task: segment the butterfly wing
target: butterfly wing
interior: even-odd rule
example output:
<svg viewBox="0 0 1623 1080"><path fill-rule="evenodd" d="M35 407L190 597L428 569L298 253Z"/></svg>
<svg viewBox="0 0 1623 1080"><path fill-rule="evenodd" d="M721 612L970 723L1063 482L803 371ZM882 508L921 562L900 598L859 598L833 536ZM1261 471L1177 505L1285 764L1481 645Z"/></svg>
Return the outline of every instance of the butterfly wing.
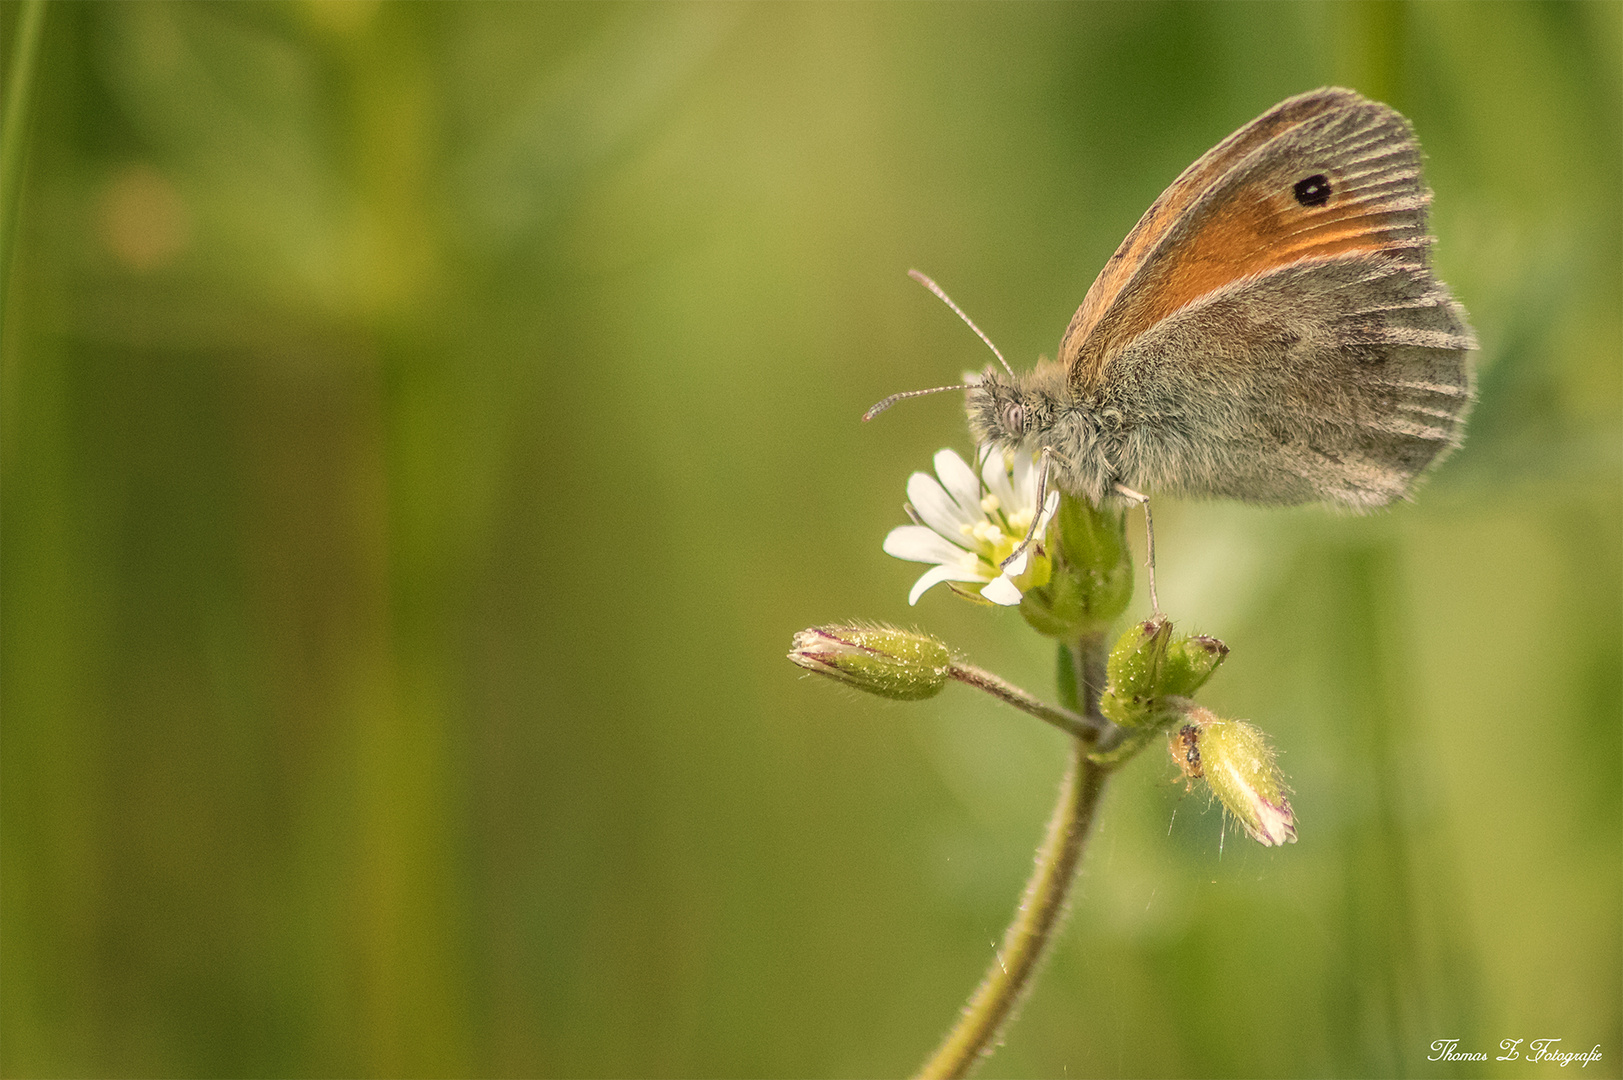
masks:
<svg viewBox="0 0 1623 1080"><path fill-rule="evenodd" d="M1381 505L1407 493L1415 476L1455 443L1471 399L1468 351L1476 346L1463 311L1429 271L1426 211L1431 196L1421 179L1419 150L1407 121L1393 110L1346 90L1326 89L1285 101L1237 132L1185 171L1136 226L1085 299L1060 349L1071 387L1117 430L1118 471L1127 483L1157 490L1285 503L1326 499L1361 508Z"/></svg>
<svg viewBox="0 0 1623 1080"><path fill-rule="evenodd" d="M1279 504L1326 500L1363 510L1407 496L1417 476L1457 444L1473 396L1467 351L1476 345L1461 309L1424 267L1369 254L1351 254L1307 261L1217 290L1152 326L1111 361L1107 386L1094 398L1099 415L1116 420L1115 468L1128 485L1151 491Z"/></svg>
<svg viewBox="0 0 1623 1080"><path fill-rule="evenodd" d="M1145 292L1148 284L1134 280L1147 274L1161 256L1174 248L1172 230L1197 202L1240 165L1284 133L1323 116L1346 109L1363 98L1351 91L1332 88L1318 90L1284 101L1233 134L1188 167L1149 208L1119 246L1088 291L1062 339L1057 359L1069 372L1072 386L1082 390L1098 382L1109 347L1131 333L1125 310L1133 295ZM1096 332L1102 321L1107 322L1103 333ZM1179 238L1189 230L1178 229Z"/></svg>

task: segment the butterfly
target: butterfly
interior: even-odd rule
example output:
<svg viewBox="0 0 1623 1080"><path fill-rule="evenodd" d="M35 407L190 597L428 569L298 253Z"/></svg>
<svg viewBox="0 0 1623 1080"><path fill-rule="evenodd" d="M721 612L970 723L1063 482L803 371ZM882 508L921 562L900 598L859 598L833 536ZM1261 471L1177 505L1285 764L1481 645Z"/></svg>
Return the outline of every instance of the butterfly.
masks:
<svg viewBox="0 0 1623 1080"><path fill-rule="evenodd" d="M964 388L971 432L980 444L1043 455L1043 480L1096 502L1121 495L1142 502L1144 491L1282 505L1321 501L1363 511L1409 496L1418 476L1457 446L1474 396L1471 354L1477 343L1464 310L1430 268L1427 210L1432 195L1421 177L1421 153L1409 122L1392 108L1342 88L1323 88L1285 100L1232 134L1186 169L1150 207L1098 275L1064 334L1057 358L1021 375L992 365ZM867 417L903 398L936 391L917 391L886 398Z"/></svg>

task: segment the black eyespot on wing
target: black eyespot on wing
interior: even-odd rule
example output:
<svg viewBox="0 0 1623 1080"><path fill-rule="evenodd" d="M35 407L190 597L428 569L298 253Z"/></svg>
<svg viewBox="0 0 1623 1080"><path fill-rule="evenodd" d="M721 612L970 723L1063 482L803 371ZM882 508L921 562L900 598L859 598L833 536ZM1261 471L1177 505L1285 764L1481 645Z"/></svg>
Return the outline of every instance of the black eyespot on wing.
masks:
<svg viewBox="0 0 1623 1080"><path fill-rule="evenodd" d="M1323 174L1315 174L1297 181L1293 187L1293 194L1299 204L1305 207L1321 206L1328 202L1331 194L1331 187L1328 177Z"/></svg>

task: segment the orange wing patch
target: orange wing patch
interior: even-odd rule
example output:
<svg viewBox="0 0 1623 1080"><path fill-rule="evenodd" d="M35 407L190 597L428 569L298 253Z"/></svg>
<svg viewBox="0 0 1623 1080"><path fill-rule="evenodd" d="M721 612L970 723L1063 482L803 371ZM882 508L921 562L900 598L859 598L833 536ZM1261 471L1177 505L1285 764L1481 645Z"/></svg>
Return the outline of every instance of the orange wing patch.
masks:
<svg viewBox="0 0 1623 1080"><path fill-rule="evenodd" d="M1262 273L1306 259L1359 251L1379 251L1405 243L1412 230L1407 214L1381 208L1379 200L1332 196L1324 206L1300 207L1289 191L1248 185L1239 189L1227 205L1215 209L1183 245L1168 253L1118 319L1113 318L1098 342L1089 342L1089 354L1106 355L1182 307L1241 278ZM1340 177L1329 173L1332 193L1340 190Z"/></svg>
<svg viewBox="0 0 1623 1080"><path fill-rule="evenodd" d="M1165 233L1194 202L1239 162L1259 147L1306 120L1358 97L1344 90L1324 90L1305 95L1283 103L1225 139L1186 169L1151 206L1117 249L1089 289L1068 328L1060 346L1059 361L1069 369L1076 363L1086 339Z"/></svg>

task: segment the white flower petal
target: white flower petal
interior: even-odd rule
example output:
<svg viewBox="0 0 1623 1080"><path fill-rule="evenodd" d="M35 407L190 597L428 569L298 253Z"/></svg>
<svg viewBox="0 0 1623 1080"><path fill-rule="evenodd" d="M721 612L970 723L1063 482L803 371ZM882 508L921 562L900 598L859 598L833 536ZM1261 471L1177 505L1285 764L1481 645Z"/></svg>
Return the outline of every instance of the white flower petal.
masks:
<svg viewBox="0 0 1623 1080"><path fill-rule="evenodd" d="M1052 490L1046 495L1041 518L1037 531L1039 535L1048 527L1058 510L1062 494L1057 490Z"/></svg>
<svg viewBox="0 0 1623 1080"><path fill-rule="evenodd" d="M991 493L997 496L1005 513L1014 514L1020 507L1010 483L1004 452L988 446L981 472L982 477Z"/></svg>
<svg viewBox="0 0 1623 1080"><path fill-rule="evenodd" d="M966 550L954 545L930 529L922 526L910 525L895 528L887 536L883 544L883 550L888 554L901 559L920 562L958 564Z"/></svg>
<svg viewBox="0 0 1623 1080"><path fill-rule="evenodd" d="M971 572L951 563L934 567L921 576L914 585L909 595L909 605L915 605L922 594L934 585L943 581L976 582L985 580L984 576Z"/></svg>
<svg viewBox="0 0 1623 1080"><path fill-rule="evenodd" d="M1008 576L1004 575L999 577L985 586L981 591L980 595L991 602L1004 606L1013 606L1019 604L1021 600L1021 592L1010 580Z"/></svg>
<svg viewBox="0 0 1623 1080"><path fill-rule="evenodd" d="M1014 506L1022 508L1033 508L1036 501L1036 469L1033 456L1023 452L1016 452L1013 456L1011 485L1013 490Z"/></svg>
<svg viewBox="0 0 1623 1080"><path fill-rule="evenodd" d="M937 474L946 490L966 512L978 519L981 515L979 507L981 495L980 479L955 451L945 449L936 453L934 462Z"/></svg>
<svg viewBox="0 0 1623 1080"><path fill-rule="evenodd" d="M919 471L910 477L907 487L908 499L923 522L941 535L954 540L963 537L962 526L972 525L981 518L978 509L972 514L949 494L934 477Z"/></svg>
<svg viewBox="0 0 1623 1080"><path fill-rule="evenodd" d="M1281 846L1287 842L1294 843L1297 839L1293 817L1287 804L1282 807L1276 807L1260 799L1257 807L1258 819L1257 827L1252 833L1254 839L1266 846Z"/></svg>
<svg viewBox="0 0 1623 1080"><path fill-rule="evenodd" d="M991 602L1011 606L1021 602L1021 589L1013 581L1030 572L1035 554L1029 549L1021 551L1004 572L986 559L990 551L1014 540L1033 518L1037 470L1029 453L1008 454L988 446L977 447L973 468L956 452L946 448L934 455L936 478L922 472L913 474L908 483L908 495L918 519L924 523L893 529L884 542L884 551L896 557L935 565L916 581L908 599L911 605L933 585L946 581L983 584L979 593ZM1060 504L1060 492L1049 491L1039 518L1039 527L1046 528ZM1017 536L1005 537L1003 529L1017 529Z"/></svg>

